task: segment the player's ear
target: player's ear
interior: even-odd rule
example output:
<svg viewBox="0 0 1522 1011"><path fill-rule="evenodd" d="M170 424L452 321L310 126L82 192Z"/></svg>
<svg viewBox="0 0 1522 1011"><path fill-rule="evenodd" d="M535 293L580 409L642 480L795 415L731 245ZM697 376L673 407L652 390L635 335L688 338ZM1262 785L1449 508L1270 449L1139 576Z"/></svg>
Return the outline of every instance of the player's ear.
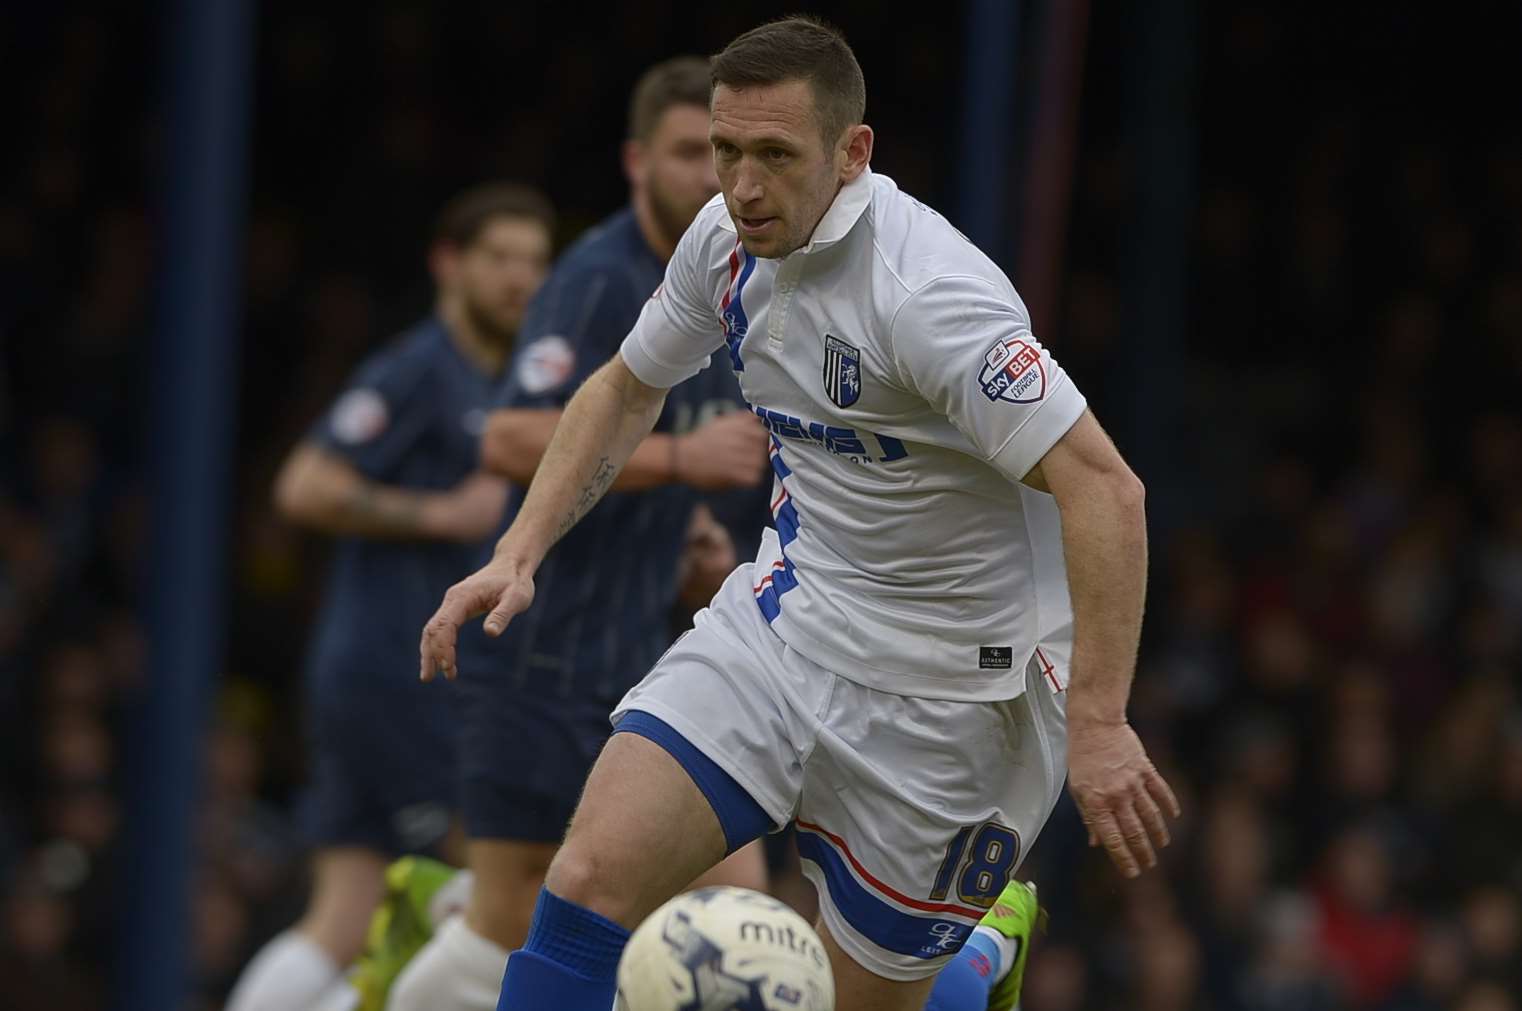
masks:
<svg viewBox="0 0 1522 1011"><path fill-rule="evenodd" d="M872 153L874 137L872 129L864 124L858 124L845 128L836 149L837 157L842 182L848 183L855 180L868 166Z"/></svg>
<svg viewBox="0 0 1522 1011"><path fill-rule="evenodd" d="M459 253L457 247L452 243L437 240L428 248L428 266L436 286L442 291L451 287L458 271Z"/></svg>
<svg viewBox="0 0 1522 1011"><path fill-rule="evenodd" d="M621 151L621 157L624 173L630 185L642 185L644 181L645 169L644 146L640 141L630 138L623 143Z"/></svg>

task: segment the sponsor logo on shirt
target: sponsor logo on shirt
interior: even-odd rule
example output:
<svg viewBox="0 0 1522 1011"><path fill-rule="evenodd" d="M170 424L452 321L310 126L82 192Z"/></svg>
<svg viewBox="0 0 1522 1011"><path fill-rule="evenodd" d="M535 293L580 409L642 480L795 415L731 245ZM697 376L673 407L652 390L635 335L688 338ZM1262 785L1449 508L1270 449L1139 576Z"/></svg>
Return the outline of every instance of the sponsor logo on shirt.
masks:
<svg viewBox="0 0 1522 1011"><path fill-rule="evenodd" d="M779 438L815 444L834 454L858 463L891 462L910 455L903 442L892 437L809 421L756 405L753 410L771 433ZM877 445L871 447L867 438Z"/></svg>
<svg viewBox="0 0 1522 1011"><path fill-rule="evenodd" d="M1036 403L1045 396L1046 378L1039 350L1020 338L1005 338L987 352L978 380L984 394L992 403L1002 401L1018 404Z"/></svg>

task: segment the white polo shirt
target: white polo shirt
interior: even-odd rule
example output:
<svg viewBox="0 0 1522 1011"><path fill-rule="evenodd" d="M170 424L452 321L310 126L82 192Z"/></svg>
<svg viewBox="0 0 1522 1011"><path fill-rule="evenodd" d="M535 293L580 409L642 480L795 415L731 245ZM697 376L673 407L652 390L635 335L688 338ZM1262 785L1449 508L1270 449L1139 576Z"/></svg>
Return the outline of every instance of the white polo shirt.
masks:
<svg viewBox="0 0 1522 1011"><path fill-rule="evenodd" d="M781 260L753 258L741 247L721 196L708 203L687 231L620 353L633 373L648 385L668 388L699 371L725 345L745 397L772 433L774 531L768 530L756 561L755 598L778 636L809 659L863 685L899 695L964 700L1008 699L1023 691L1026 665L1038 644L1061 647L1072 623L1058 518L1053 498L1017 483L1075 423L1087 406L1083 397L1031 333L1027 310L1005 274L940 215L898 189L890 178L868 172L841 189L807 245Z"/></svg>

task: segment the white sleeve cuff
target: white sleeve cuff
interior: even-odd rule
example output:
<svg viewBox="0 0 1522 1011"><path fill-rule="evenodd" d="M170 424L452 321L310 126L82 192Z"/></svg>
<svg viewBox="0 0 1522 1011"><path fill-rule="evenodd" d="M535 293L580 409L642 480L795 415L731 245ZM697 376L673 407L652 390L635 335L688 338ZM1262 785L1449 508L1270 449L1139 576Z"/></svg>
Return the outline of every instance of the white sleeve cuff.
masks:
<svg viewBox="0 0 1522 1011"><path fill-rule="evenodd" d="M637 379L649 386L668 390L698 373L707 359L695 366L674 366L658 360L645 347L638 328L627 336L619 349L624 362Z"/></svg>
<svg viewBox="0 0 1522 1011"><path fill-rule="evenodd" d="M990 459L990 463L1013 481L1021 481L1079 419L1087 407L1086 399L1063 371L1057 383L1037 409Z"/></svg>

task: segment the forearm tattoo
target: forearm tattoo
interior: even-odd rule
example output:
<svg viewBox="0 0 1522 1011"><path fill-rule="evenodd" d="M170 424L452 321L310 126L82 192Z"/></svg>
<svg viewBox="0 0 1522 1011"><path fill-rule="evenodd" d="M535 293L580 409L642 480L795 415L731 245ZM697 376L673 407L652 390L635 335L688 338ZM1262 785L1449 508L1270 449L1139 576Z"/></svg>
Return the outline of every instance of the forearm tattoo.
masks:
<svg viewBox="0 0 1522 1011"><path fill-rule="evenodd" d="M617 472L617 468L612 465L609 458L605 456L599 460L594 473L580 492L572 508L562 520L553 537L558 540L596 504L611 484Z"/></svg>

